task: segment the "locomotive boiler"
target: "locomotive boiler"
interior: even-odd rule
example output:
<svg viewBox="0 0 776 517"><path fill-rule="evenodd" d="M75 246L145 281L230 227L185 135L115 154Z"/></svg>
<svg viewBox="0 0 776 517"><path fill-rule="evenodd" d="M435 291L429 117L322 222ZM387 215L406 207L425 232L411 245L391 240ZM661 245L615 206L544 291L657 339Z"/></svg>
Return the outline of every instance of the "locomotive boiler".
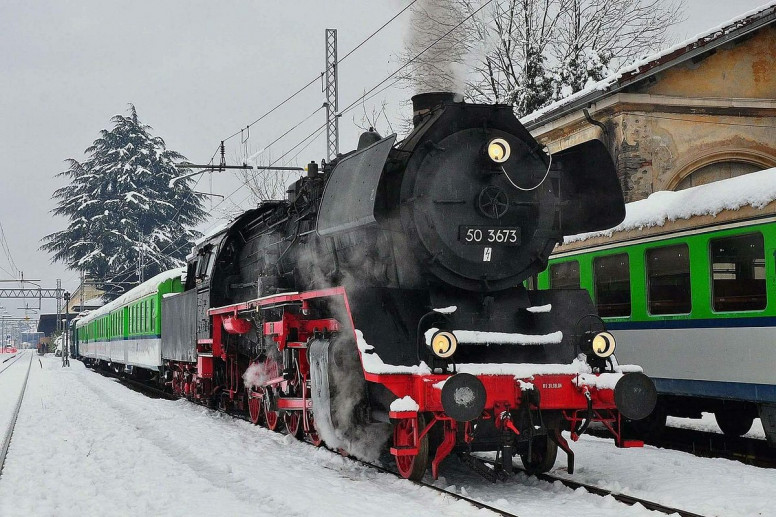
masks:
<svg viewBox="0 0 776 517"><path fill-rule="evenodd" d="M574 457L562 431L569 430L574 440L595 420L610 429L618 446L639 445L621 436L622 417L637 419L649 414L655 401L654 386L636 367L619 366L612 354L614 346L585 290L531 290L525 286L546 267L549 255L563 236L613 227L624 218L624 202L614 166L604 145L594 140L549 155L526 131L509 106L470 104L451 93L431 93L413 97L414 129L401 141L369 131L361 136L357 149L329 163L309 164L306 175L291 185L284 200L266 201L232 221L227 228L197 243L189 258L184 292L163 297L162 348L165 375L175 392L231 410L246 410L252 421L365 458L375 458L387 443L402 476L418 480L430 465L436 478L440 463L454 451L480 471L489 472L470 452L497 451L497 470L511 470L513 455L519 455L530 472L550 470L560 446L567 453L570 472Z"/></svg>

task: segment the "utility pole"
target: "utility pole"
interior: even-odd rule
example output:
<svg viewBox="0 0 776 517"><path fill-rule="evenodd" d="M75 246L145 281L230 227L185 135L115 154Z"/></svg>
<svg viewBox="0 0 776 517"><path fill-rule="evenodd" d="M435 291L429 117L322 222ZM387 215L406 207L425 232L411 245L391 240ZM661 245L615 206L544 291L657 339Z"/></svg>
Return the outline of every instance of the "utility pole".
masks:
<svg viewBox="0 0 776 517"><path fill-rule="evenodd" d="M60 330L60 317L62 310L62 300L58 295L56 299L57 307L57 316L56 323L57 321L56 330ZM57 279L56 290L57 288L57 293L61 293L61 279Z"/></svg>
<svg viewBox="0 0 776 517"><path fill-rule="evenodd" d="M337 84L338 80L337 65L337 29L326 29L326 57L325 80L325 90L326 98L325 102L327 117L327 156L329 161L335 159L339 153L338 112L338 91Z"/></svg>
<svg viewBox="0 0 776 517"><path fill-rule="evenodd" d="M84 301L85 293L84 295L85 283L85 273L82 269L81 273L81 277L80 298L80 302L79 313L84 311L84 307L85 299Z"/></svg>
<svg viewBox="0 0 776 517"><path fill-rule="evenodd" d="M64 338L63 342L62 363L62 367L70 367L69 360L69 346L68 337L69 333L68 316L69 311L65 313L64 324ZM66 308L69 304L70 296L69 292L65 291L63 295Z"/></svg>

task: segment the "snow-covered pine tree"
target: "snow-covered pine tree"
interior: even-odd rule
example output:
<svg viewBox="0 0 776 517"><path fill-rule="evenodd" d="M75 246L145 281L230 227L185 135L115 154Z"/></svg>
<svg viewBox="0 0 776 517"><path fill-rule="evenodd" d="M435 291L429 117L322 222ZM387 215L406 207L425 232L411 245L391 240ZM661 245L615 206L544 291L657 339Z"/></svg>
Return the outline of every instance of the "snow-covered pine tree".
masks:
<svg viewBox="0 0 776 517"><path fill-rule="evenodd" d="M70 219L67 229L47 235L41 248L53 254L53 261L63 262L71 269L82 271L95 280L111 300L144 279L181 264L198 233L191 229L206 216L202 206L202 196L193 192L191 179L181 179L170 188L170 180L188 172L175 166L185 158L180 153L167 149L163 139L150 133L152 128L140 122L135 107L130 104L127 116L117 115L112 118L113 129L100 131L100 136L85 152L87 158L83 161L68 159L69 169L57 175L69 178L70 183L54 192L53 197L58 203L52 212Z"/></svg>

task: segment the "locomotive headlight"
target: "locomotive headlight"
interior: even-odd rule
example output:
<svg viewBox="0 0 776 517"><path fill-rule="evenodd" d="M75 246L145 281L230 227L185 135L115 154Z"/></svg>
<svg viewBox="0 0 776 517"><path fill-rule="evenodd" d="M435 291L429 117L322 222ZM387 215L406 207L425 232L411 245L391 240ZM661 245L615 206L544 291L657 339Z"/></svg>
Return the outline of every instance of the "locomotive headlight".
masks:
<svg viewBox="0 0 776 517"><path fill-rule="evenodd" d="M613 335L608 332L600 332L594 336L591 345L593 353L599 357L606 358L612 355L616 346L616 341Z"/></svg>
<svg viewBox="0 0 776 517"><path fill-rule="evenodd" d="M450 358L456 351L458 343L457 339L452 332L440 331L433 335L430 344L431 351L438 357L444 359Z"/></svg>
<svg viewBox="0 0 776 517"><path fill-rule="evenodd" d="M511 153L511 148L507 141L502 138L495 138L488 143L487 150L488 155L491 160L496 163L503 163L507 161Z"/></svg>

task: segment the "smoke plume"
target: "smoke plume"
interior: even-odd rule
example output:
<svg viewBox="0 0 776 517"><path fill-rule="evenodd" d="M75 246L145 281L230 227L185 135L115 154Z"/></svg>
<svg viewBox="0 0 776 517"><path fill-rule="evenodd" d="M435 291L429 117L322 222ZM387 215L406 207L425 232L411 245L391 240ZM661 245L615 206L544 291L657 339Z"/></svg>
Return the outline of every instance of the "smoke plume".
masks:
<svg viewBox="0 0 776 517"><path fill-rule="evenodd" d="M407 53L405 61L415 58L408 79L412 83L415 93L422 93L438 91L464 92L465 61L467 54L467 25L463 22L466 14L459 0L420 0L412 9L412 17L407 42Z"/></svg>

